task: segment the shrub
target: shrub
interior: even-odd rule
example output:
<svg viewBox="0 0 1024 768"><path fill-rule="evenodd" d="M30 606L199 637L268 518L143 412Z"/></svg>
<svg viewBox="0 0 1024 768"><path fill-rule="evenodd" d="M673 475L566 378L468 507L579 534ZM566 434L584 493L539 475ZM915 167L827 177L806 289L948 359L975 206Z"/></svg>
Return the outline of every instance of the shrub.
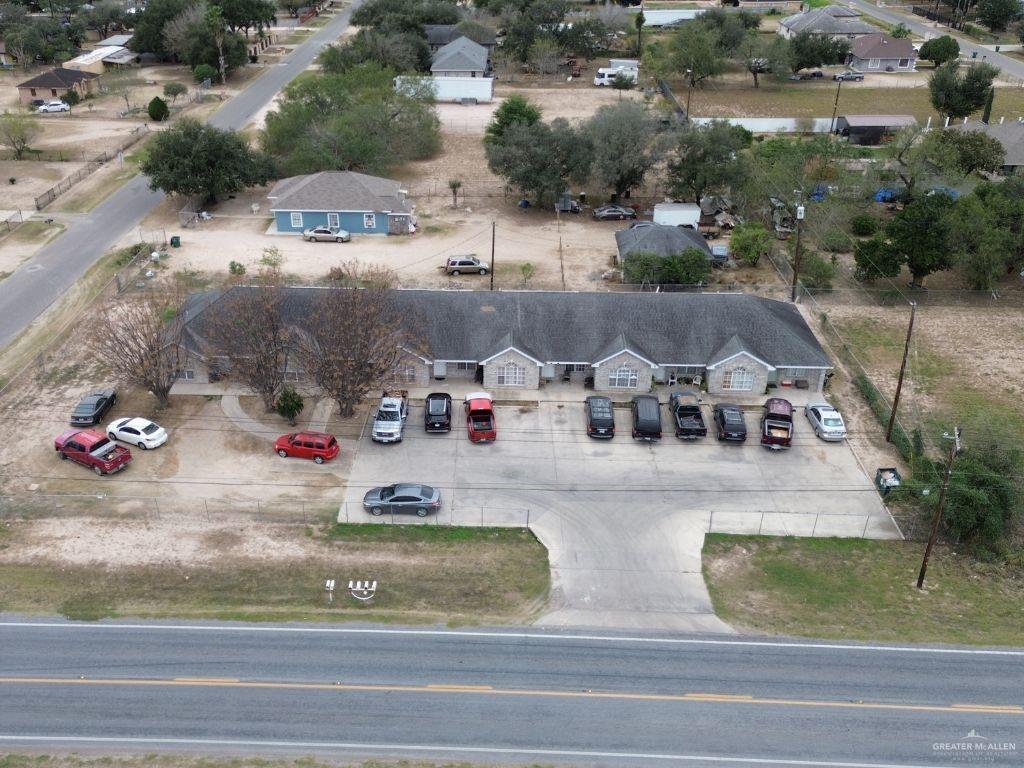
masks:
<svg viewBox="0 0 1024 768"><path fill-rule="evenodd" d="M831 282L835 275L837 269L830 261L823 258L817 253L812 251L803 252L801 257L800 270L801 281L806 288L813 290L826 290L831 288Z"/></svg>
<svg viewBox="0 0 1024 768"><path fill-rule="evenodd" d="M64 102L73 107L80 103L81 98L78 92L73 89L69 89L63 98Z"/></svg>
<svg viewBox="0 0 1024 768"><path fill-rule="evenodd" d="M169 82L164 84L163 89L164 96L170 98L173 104L179 96L184 96L187 92L187 88L183 83L175 82Z"/></svg>
<svg viewBox="0 0 1024 768"><path fill-rule="evenodd" d="M832 253L848 253L854 248L851 240L848 235L841 230L837 229L833 229L826 232L821 239L821 247L826 251Z"/></svg>
<svg viewBox="0 0 1024 768"><path fill-rule="evenodd" d="M761 258L770 252L772 245L772 237L760 223L747 222L734 227L730 241L730 251L734 256L750 266L756 266Z"/></svg>
<svg viewBox="0 0 1024 768"><path fill-rule="evenodd" d="M304 401L301 395L295 391L295 389L289 385L285 385L279 395L275 406L277 413L288 420L290 425L295 426L297 418L304 408Z"/></svg>
<svg viewBox="0 0 1024 768"><path fill-rule="evenodd" d="M877 219L869 214L859 214L851 218L850 225L850 229L853 235L863 237L874 235L879 230L879 223Z"/></svg>
<svg viewBox="0 0 1024 768"><path fill-rule="evenodd" d="M242 276L246 274L246 267L242 263L232 260L229 264L229 274L236 276Z"/></svg>
<svg viewBox="0 0 1024 768"><path fill-rule="evenodd" d="M196 66L193 70L193 75L196 82L201 83L207 80L213 81L218 75L217 70L209 64L201 63Z"/></svg>
<svg viewBox="0 0 1024 768"><path fill-rule="evenodd" d="M169 107L165 101L156 95L149 103L147 110L149 116L153 121L160 122L166 120L170 113Z"/></svg>

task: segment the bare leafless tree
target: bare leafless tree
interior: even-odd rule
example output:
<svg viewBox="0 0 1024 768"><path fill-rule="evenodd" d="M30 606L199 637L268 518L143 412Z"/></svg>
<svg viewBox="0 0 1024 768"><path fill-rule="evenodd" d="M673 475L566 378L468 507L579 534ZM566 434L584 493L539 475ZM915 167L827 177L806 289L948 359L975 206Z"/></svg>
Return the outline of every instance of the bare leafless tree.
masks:
<svg viewBox="0 0 1024 768"><path fill-rule="evenodd" d="M170 19L163 27L163 36L166 49L181 56L195 34L197 28L201 28L204 24L207 11L207 3L200 1L189 5L177 15Z"/></svg>
<svg viewBox="0 0 1024 768"><path fill-rule="evenodd" d="M397 276L389 268L376 264L364 264L353 258L330 269L328 275L329 280L342 287L364 287L387 288L394 287L397 283Z"/></svg>
<svg viewBox="0 0 1024 768"><path fill-rule="evenodd" d="M415 326L399 310L394 291L380 285L363 288L347 288L317 291L312 298L312 307L297 346L305 373L337 403L342 417L352 416L357 404L372 390L391 380L405 349L417 349L415 335L407 330Z"/></svg>
<svg viewBox="0 0 1024 768"><path fill-rule="evenodd" d="M184 328L183 308L185 295L179 287L161 287L108 304L100 312L98 320L92 329L89 345L93 353L109 366L121 381L144 388L155 396L160 407L169 406L169 393L179 371L183 366L187 354L182 344Z"/></svg>
<svg viewBox="0 0 1024 768"><path fill-rule="evenodd" d="M217 302L216 311L208 313L211 324L207 331L208 338L222 356L227 358L233 376L249 387L260 396L267 411L273 411L284 382L291 336L284 313L285 291L277 284L238 287L228 290Z"/></svg>

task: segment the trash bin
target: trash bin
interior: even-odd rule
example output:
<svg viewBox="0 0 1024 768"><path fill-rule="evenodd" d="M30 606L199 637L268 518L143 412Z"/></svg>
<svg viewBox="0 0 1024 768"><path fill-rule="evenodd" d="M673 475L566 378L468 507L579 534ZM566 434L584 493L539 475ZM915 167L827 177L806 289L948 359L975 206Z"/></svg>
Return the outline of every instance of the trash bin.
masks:
<svg viewBox="0 0 1024 768"><path fill-rule="evenodd" d="M175 235L170 238L170 245L175 248L180 247L181 243L181 239L179 235Z"/></svg>

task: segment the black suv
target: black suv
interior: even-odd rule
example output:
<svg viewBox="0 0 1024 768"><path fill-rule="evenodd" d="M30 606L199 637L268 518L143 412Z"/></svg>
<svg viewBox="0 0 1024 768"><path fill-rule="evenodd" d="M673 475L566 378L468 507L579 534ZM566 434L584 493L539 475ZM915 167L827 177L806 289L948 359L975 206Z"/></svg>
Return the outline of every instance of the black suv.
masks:
<svg viewBox="0 0 1024 768"><path fill-rule="evenodd" d="M430 432L450 432L452 427L452 398L446 393L431 393L426 397L424 415L425 431Z"/></svg>
<svg viewBox="0 0 1024 768"><path fill-rule="evenodd" d="M719 404L714 407L714 418L717 429L717 437L719 441L745 442L747 435L747 430L742 411L738 406L730 404Z"/></svg>
<svg viewBox="0 0 1024 768"><path fill-rule="evenodd" d="M585 401L585 411L588 437L602 439L613 439L615 432L615 426L612 401L608 397L598 396L588 396Z"/></svg>
<svg viewBox="0 0 1024 768"><path fill-rule="evenodd" d="M112 389L103 389L91 393L83 397L75 407L70 418L70 424L77 426L91 426L100 422L104 416L116 402L116 391Z"/></svg>
<svg viewBox="0 0 1024 768"><path fill-rule="evenodd" d="M660 403L657 397L653 395L639 395L632 398L632 416L633 420L632 433L632 438L647 441L661 440L662 435L662 429Z"/></svg>

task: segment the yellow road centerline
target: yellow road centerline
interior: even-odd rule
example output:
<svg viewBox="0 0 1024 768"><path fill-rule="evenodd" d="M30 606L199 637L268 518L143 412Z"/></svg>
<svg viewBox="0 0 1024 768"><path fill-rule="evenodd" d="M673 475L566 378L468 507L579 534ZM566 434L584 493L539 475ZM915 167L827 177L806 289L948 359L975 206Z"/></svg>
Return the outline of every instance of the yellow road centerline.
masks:
<svg viewBox="0 0 1024 768"><path fill-rule="evenodd" d="M366 692L392 692L564 698L609 700L736 704L771 706L882 710L1024 715L1024 707L1016 705L960 704L904 704L884 702L763 698L740 694L695 693L673 694L581 690L496 689L486 685L457 684L399 685L299 682L245 681L234 678L180 678L166 679L108 678L0 677L0 685L70 685L158 687L205 687L292 690Z"/></svg>

